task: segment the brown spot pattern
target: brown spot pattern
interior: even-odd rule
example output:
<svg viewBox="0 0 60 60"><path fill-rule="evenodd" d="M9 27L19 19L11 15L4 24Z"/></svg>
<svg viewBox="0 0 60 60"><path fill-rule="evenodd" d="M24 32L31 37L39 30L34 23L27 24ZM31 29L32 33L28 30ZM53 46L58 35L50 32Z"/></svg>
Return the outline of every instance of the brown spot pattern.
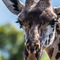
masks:
<svg viewBox="0 0 60 60"><path fill-rule="evenodd" d="M60 42L58 45L58 49L60 52Z"/></svg>
<svg viewBox="0 0 60 60"><path fill-rule="evenodd" d="M51 58L53 54L54 48L51 48L51 49L48 54L49 55L51 55L49 57Z"/></svg>
<svg viewBox="0 0 60 60"><path fill-rule="evenodd" d="M57 53L55 58L58 59L60 58L60 52Z"/></svg>
<svg viewBox="0 0 60 60"><path fill-rule="evenodd" d="M58 34L60 34L59 25L57 23L56 28L57 35Z"/></svg>

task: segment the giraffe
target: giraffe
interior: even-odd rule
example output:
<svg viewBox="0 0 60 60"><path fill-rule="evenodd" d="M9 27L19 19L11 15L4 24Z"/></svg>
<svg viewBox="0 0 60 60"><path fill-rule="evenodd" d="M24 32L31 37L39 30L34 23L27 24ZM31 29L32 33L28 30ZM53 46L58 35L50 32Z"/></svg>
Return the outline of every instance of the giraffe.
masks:
<svg viewBox="0 0 60 60"><path fill-rule="evenodd" d="M53 60L54 57L55 59L55 60L60 58L58 57L57 59L57 55L59 56L59 52L54 54L54 52L52 56L51 57L50 51L54 50L55 51L57 46L58 45L55 45L55 42L59 41L57 38L56 41L54 40L55 38L56 32L55 28L55 23L58 22L58 24L60 20L59 19L60 7L57 8L53 7L52 8L51 1L52 0L26 0L25 5L25 6L20 2L22 1L16 0L2 0L10 11L14 14L18 16L18 21L16 22L19 22L21 24L24 31L25 37L25 51L24 56L25 54L25 60L40 60L41 56L43 52L43 49L47 49L46 50L51 59L52 60ZM51 49L50 48L51 46L56 46L55 48ZM58 27L59 26L56 27L57 29ZM56 56L54 56L55 54Z"/></svg>

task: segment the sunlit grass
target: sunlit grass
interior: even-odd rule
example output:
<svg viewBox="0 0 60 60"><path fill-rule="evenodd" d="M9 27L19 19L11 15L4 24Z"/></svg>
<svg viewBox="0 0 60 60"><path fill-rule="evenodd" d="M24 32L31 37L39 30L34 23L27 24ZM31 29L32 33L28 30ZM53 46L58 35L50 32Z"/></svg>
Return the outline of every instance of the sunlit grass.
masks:
<svg viewBox="0 0 60 60"><path fill-rule="evenodd" d="M41 60L50 60L46 52L45 51L44 49L43 54L41 58Z"/></svg>

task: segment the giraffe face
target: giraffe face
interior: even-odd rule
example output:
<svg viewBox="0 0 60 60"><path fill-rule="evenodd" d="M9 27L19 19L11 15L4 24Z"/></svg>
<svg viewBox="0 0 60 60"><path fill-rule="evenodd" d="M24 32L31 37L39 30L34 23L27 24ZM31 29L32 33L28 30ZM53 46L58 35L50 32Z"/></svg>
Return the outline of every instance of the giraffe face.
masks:
<svg viewBox="0 0 60 60"><path fill-rule="evenodd" d="M33 11L28 14L24 20L20 22L23 26L22 28L24 29L25 35L25 44L26 44L28 40L35 41L35 40L39 40L42 48L45 48L52 44L53 40L54 42L55 34L55 28L54 30L55 23L54 19L51 20L47 17L45 17L49 14L44 15L44 14L41 13L43 12L36 10L38 11Z"/></svg>

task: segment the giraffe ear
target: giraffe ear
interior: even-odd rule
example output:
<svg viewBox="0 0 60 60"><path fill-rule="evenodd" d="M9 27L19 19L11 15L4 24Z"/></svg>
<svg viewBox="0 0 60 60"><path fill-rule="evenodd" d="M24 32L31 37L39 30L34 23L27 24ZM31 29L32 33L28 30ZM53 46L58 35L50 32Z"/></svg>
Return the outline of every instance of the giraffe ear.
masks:
<svg viewBox="0 0 60 60"><path fill-rule="evenodd" d="M60 7L53 7L54 11L56 14L58 19L57 20L60 24Z"/></svg>
<svg viewBox="0 0 60 60"><path fill-rule="evenodd" d="M6 6L13 14L18 15L24 7L24 5L18 0L2 0Z"/></svg>
<svg viewBox="0 0 60 60"><path fill-rule="evenodd" d="M57 15L60 15L60 7L53 7L54 10Z"/></svg>

